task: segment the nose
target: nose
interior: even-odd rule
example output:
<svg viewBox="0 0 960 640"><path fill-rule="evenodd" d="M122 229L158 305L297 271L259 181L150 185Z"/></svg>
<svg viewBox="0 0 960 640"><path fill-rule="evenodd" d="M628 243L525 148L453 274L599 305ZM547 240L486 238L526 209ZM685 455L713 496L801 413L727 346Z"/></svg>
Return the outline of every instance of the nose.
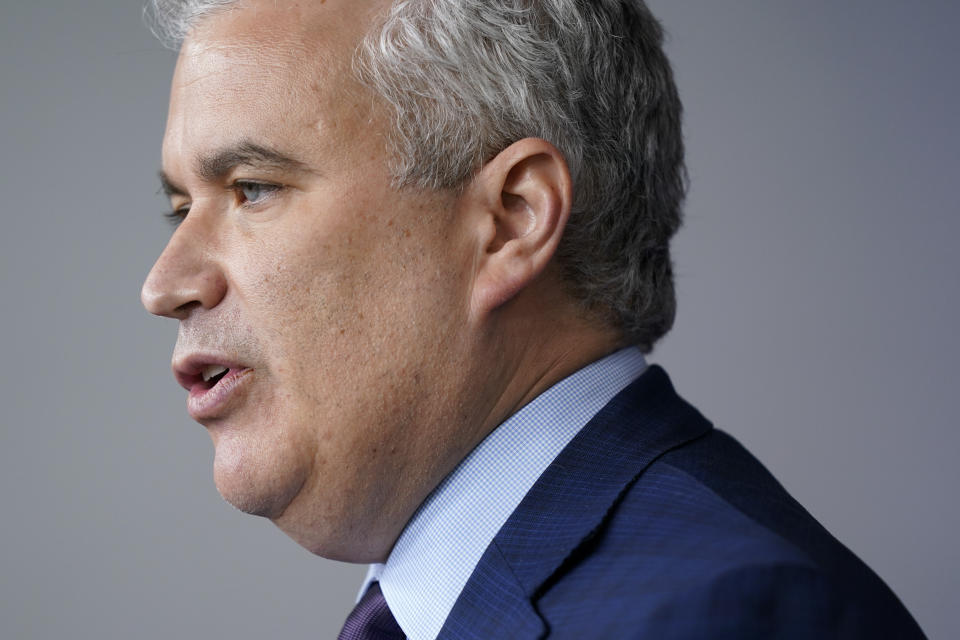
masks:
<svg viewBox="0 0 960 640"><path fill-rule="evenodd" d="M197 306L208 309L215 307L226 295L227 283L222 267L208 249L199 220L195 223L188 217L177 229L145 280L141 293L141 302L150 313L182 320Z"/></svg>

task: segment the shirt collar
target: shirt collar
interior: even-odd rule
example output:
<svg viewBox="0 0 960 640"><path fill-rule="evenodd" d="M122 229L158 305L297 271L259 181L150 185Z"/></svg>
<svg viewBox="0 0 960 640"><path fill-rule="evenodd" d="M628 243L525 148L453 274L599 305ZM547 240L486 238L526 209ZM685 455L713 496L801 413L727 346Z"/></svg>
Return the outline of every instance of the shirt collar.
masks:
<svg viewBox="0 0 960 640"><path fill-rule="evenodd" d="M557 383L525 406L494 430L443 480L418 509L399 537L385 564L372 564L359 594L364 594L371 581L378 581L392 613L410 640L434 640L484 551L542 473L588 421L621 390L640 375L647 366L640 349L629 347L616 352L578 371Z"/></svg>

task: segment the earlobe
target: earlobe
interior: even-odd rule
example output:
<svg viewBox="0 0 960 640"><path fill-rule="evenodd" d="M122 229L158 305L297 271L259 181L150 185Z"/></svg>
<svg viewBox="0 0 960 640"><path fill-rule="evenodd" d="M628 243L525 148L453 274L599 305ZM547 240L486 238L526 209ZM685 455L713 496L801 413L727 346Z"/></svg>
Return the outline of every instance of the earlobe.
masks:
<svg viewBox="0 0 960 640"><path fill-rule="evenodd" d="M565 159L558 149L545 140L529 138L518 141L504 150L482 168L472 186L481 191L479 201L484 203L484 226L483 245L473 287L471 306L474 314L481 317L504 305L532 284L552 260L564 231L572 205L572 182Z"/></svg>

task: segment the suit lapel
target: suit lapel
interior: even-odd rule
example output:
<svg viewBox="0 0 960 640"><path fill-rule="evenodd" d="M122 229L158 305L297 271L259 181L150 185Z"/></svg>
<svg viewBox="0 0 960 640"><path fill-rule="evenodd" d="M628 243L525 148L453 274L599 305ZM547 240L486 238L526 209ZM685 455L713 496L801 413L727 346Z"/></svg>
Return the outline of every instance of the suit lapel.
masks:
<svg viewBox="0 0 960 640"><path fill-rule="evenodd" d="M494 542L488 547L460 595L438 636L438 640L490 640L496 638L541 638L546 630L546 626L514 575L509 564Z"/></svg>
<svg viewBox="0 0 960 640"><path fill-rule="evenodd" d="M554 575L585 541L600 529L624 492L651 462L668 451L707 433L713 427L701 414L677 395L664 370L654 364L603 408L567 446L533 486L485 552L451 612L438 638L541 638L548 629L531 602Z"/></svg>

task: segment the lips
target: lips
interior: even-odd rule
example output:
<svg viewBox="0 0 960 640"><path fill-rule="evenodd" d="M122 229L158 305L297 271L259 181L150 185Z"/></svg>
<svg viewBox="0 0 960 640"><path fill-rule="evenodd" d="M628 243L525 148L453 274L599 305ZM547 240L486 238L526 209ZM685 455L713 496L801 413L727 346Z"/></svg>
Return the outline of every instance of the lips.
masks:
<svg viewBox="0 0 960 640"><path fill-rule="evenodd" d="M177 380L188 392L187 409L192 418L197 421L207 420L224 416L238 401L252 376L254 369L219 357L195 355L174 362L174 373Z"/></svg>

